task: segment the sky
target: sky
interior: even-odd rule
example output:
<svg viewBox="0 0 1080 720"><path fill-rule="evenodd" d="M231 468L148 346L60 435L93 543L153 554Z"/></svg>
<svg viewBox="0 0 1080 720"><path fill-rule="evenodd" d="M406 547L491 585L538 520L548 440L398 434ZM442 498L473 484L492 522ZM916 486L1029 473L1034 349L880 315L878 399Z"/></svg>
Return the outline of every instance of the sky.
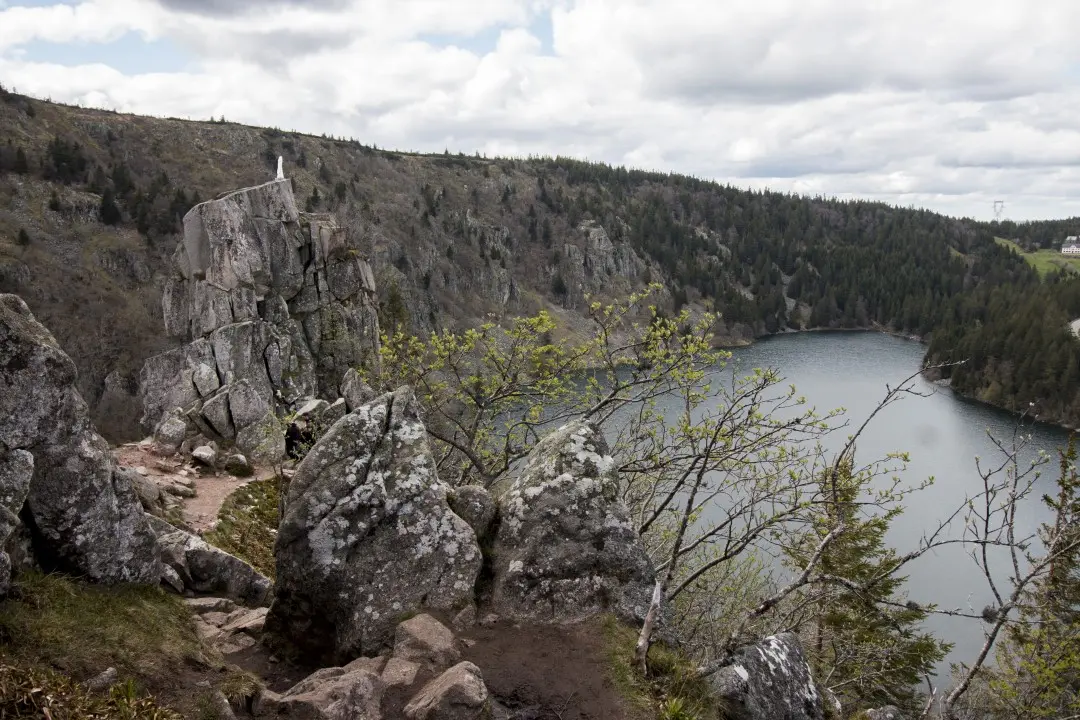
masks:
<svg viewBox="0 0 1080 720"><path fill-rule="evenodd" d="M1080 216L1080 2L1073 0L291 0L0 0L0 84L26 94L68 103L149 115L227 120L353 138L385 149L523 156L557 154L645 169L679 172L740 186L816 195L865 198L983 219L994 218L994 201L1004 201L1003 218L1018 220Z"/></svg>

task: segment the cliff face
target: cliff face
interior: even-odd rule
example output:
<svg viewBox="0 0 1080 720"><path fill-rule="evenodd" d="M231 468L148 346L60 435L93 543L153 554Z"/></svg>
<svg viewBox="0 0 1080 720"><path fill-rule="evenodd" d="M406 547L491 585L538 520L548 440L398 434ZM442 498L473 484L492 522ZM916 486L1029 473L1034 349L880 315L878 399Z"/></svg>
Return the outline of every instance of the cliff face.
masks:
<svg viewBox="0 0 1080 720"><path fill-rule="evenodd" d="M306 399L318 396L336 398L346 370L378 361L378 326L374 282L370 265L331 215L299 213L289 180L280 180L240 190L194 207L184 218L184 237L175 252L162 299L165 332L186 344L148 359L142 370L143 426L152 430L171 416L207 437L232 443L257 460L275 460L282 454L276 416Z"/></svg>

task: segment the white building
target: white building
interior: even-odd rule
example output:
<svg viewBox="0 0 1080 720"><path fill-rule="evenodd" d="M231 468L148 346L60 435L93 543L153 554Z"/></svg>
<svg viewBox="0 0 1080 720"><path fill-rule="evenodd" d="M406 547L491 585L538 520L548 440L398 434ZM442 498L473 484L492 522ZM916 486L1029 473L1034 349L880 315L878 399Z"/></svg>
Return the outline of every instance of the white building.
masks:
<svg viewBox="0 0 1080 720"><path fill-rule="evenodd" d="M1065 238L1064 243L1061 249L1061 253L1067 255L1080 255L1080 237L1073 235L1075 236L1069 236Z"/></svg>

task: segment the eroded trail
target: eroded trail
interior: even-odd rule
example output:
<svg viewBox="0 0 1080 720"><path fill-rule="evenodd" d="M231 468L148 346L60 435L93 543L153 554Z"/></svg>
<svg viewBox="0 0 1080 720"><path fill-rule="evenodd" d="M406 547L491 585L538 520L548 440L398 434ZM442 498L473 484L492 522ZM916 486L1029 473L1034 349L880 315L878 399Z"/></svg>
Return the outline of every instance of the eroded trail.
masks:
<svg viewBox="0 0 1080 720"><path fill-rule="evenodd" d="M275 472L269 468L255 466L255 473L247 477L235 477L223 471L199 466L179 455L169 458L163 458L153 453L149 445L141 443L130 443L115 448L113 452L119 464L133 471L157 485L161 491L169 496L179 510L185 523L199 535L212 529L226 498L238 489L252 482L273 477Z"/></svg>

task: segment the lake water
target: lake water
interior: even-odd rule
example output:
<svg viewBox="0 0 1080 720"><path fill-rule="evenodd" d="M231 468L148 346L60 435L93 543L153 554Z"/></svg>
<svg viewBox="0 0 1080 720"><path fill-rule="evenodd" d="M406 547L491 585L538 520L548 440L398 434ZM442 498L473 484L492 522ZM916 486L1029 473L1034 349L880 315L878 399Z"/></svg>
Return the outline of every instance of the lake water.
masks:
<svg viewBox="0 0 1080 720"><path fill-rule="evenodd" d="M925 529L932 529L967 497L979 493L983 485L974 465L976 455L985 461L1002 458L987 435L987 431L1002 439L1012 438L1017 416L962 398L948 389L918 378L914 386L929 397L910 396L884 410L870 425L857 445L860 465L892 451L907 451L911 461L900 477L910 485L934 475L935 485L909 497L905 513L895 520L889 539L901 553L916 547ZM887 384L894 386L920 368L925 348L916 342L872 332L837 332L782 335L765 339L749 347L734 350L730 365L743 374L757 367L775 367L819 412L843 406L852 427L858 427L885 395ZM974 608L977 613L992 599L983 576L961 546L949 546L908 565L908 596L914 601L937 604L943 608ZM1065 430L1036 423L1024 429L1033 435L1029 457L1039 448L1053 455L1051 463L1043 467L1038 489L1021 513L1020 522L1029 531L1049 516L1040 499L1044 492L1053 492L1057 475L1056 450L1068 440ZM973 659L984 639L982 622L931 615L926 627L940 638L956 643L953 652L938 670L947 672L948 662ZM831 449L842 447L849 431L840 429L825 445ZM962 521L951 527L951 535L960 537Z"/></svg>

